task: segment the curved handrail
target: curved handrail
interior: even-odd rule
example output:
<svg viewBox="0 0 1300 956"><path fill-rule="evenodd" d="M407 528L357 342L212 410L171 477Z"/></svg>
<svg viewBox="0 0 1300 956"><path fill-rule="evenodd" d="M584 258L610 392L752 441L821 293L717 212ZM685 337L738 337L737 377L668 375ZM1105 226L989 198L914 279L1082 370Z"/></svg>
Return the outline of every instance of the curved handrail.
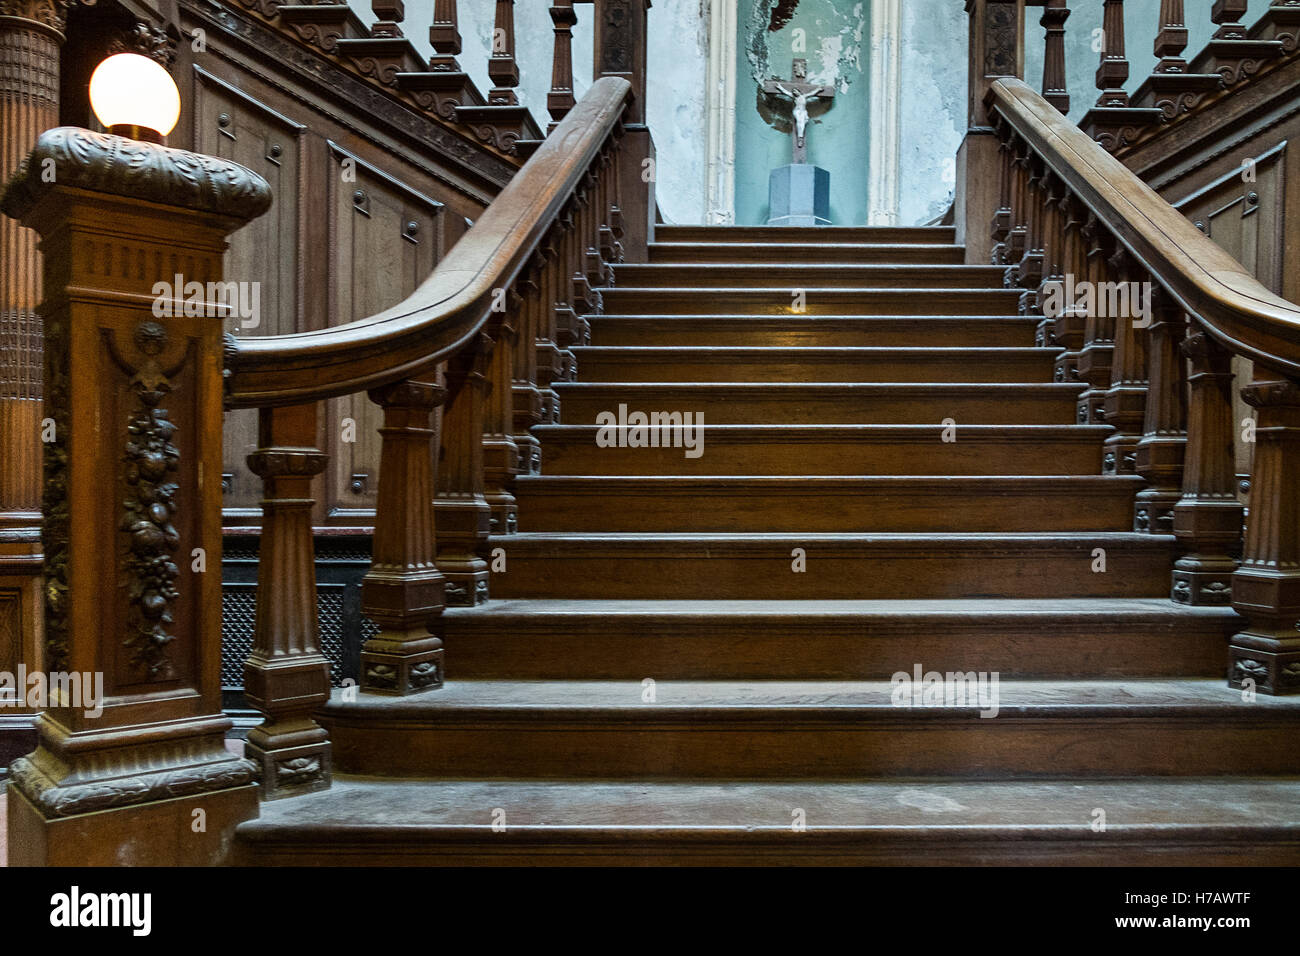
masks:
<svg viewBox="0 0 1300 956"><path fill-rule="evenodd" d="M509 288L564 207L609 136L615 132L632 88L629 82L616 76L599 78L428 277L407 299L381 313L346 324L307 332L227 340L227 406L233 408L298 404L349 394L397 381L426 369L467 343L486 323L496 289Z"/></svg>
<svg viewBox="0 0 1300 956"><path fill-rule="evenodd" d="M1018 78L1001 78L992 83L985 105L997 113L1020 135L1181 307L1200 322L1209 334L1233 351L1292 377L1300 376L1300 307L1270 292L1237 261L1178 212L1168 202Z"/></svg>

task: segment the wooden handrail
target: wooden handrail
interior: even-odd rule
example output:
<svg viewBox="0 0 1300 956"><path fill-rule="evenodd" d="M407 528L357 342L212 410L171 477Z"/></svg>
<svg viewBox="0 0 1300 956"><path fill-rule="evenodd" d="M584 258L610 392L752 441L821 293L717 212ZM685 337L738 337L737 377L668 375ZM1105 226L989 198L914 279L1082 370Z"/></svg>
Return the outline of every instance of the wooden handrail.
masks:
<svg viewBox="0 0 1300 956"><path fill-rule="evenodd" d="M1231 351L1293 378L1300 374L1300 307L1272 293L1254 278L1239 262L1199 230L1165 200L1021 80L1006 77L993 82L985 105L1012 128L1104 225L1184 311L1195 317L1209 334Z"/></svg>
<svg viewBox="0 0 1300 956"><path fill-rule="evenodd" d="M397 383L428 368L462 347L484 328L498 290L509 289L584 179L608 137L616 134L632 88L628 81L618 77L601 77L592 86L477 221L410 297L381 313L343 325L306 332L244 339L226 338L226 403L230 408L296 405Z"/></svg>

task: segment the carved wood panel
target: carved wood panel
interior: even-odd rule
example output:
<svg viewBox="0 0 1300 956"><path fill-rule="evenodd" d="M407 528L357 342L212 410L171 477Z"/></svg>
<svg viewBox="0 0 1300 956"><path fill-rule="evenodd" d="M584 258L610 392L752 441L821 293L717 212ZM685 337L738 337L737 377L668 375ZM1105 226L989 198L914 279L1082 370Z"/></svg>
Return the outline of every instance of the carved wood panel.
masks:
<svg viewBox="0 0 1300 956"><path fill-rule="evenodd" d="M224 330L239 337L287 333L302 328L299 319L301 255L299 218L302 211L302 167L305 159L304 126L195 66L195 141L198 151L230 159L262 175L269 182L275 199L271 210L233 235L225 262L225 279L241 283L241 312L226 319ZM224 426L223 479L224 507L260 514L261 481L247 469L245 460L257 441L257 413L253 409L227 413Z"/></svg>
<svg viewBox="0 0 1300 956"><path fill-rule="evenodd" d="M335 143L330 143L330 323L336 325L360 319L393 305L405 298L429 275L441 255L442 204L396 178L373 167ZM326 424L326 445L330 456L324 498L332 523L370 523L377 489L382 414L364 393L331 401Z"/></svg>

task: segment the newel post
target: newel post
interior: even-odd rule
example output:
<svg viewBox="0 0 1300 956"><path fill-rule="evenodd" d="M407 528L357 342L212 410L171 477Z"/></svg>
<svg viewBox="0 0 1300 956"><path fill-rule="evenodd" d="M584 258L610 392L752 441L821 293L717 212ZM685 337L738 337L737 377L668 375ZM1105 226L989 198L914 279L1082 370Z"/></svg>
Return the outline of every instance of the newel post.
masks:
<svg viewBox="0 0 1300 956"><path fill-rule="evenodd" d="M967 264L987 264L992 261L996 240L988 231L1001 206L1000 178L1002 145L985 107L985 99L993 82L1002 77L1024 77L1024 0L966 0L966 10L970 18L968 62L969 75L968 126L956 158L956 188L954 202L954 220L957 243L965 246Z"/></svg>
<svg viewBox="0 0 1300 956"><path fill-rule="evenodd" d="M1300 493L1300 382L1283 379L1255 382L1241 390L1246 401L1258 410L1250 499L1242 561L1230 584L1234 609L1247 618L1247 627L1231 639L1229 681L1233 687L1252 679L1257 690L1272 694L1300 694Z"/></svg>
<svg viewBox="0 0 1300 956"><path fill-rule="evenodd" d="M631 82L632 92L623 120L625 132L619 144L623 159L618 167L624 254L627 262L645 262L647 257L647 244L653 240L656 215L655 182L656 151L646 120L647 16L651 0L594 0L595 17L594 30L593 77L618 76Z"/></svg>
<svg viewBox="0 0 1300 956"><path fill-rule="evenodd" d="M3 210L39 232L43 254L46 412L54 431L44 448L45 660L48 671L82 675L37 718L38 750L12 764L8 841L11 865L192 865L221 861L237 824L258 814L252 763L227 751L220 695L221 491L223 392L222 304L210 283L221 282L226 235L270 208L270 189L261 177L228 161L66 126L44 133L3 200Z"/></svg>

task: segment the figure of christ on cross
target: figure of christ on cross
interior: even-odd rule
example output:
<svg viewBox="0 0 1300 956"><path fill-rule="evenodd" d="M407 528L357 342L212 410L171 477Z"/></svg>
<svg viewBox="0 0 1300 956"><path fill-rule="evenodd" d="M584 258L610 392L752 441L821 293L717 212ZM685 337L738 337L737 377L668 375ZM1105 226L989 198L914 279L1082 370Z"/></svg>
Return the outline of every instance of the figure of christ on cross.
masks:
<svg viewBox="0 0 1300 956"><path fill-rule="evenodd" d="M792 80L788 81L774 77L764 83L763 89L766 94L780 94L792 99L792 164L806 164L806 132L809 116L807 108L808 101L819 98L829 100L835 96L834 86L808 83L806 59L796 58L792 62Z"/></svg>

